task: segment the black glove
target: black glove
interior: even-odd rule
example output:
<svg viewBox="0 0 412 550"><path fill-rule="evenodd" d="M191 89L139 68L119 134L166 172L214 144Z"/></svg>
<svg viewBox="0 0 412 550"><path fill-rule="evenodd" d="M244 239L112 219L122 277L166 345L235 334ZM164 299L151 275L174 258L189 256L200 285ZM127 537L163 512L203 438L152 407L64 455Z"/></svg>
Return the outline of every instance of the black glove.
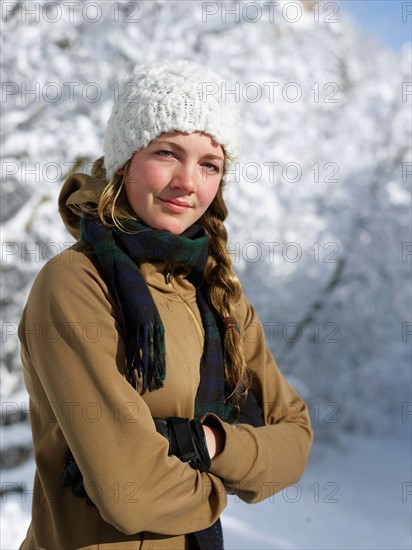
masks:
<svg viewBox="0 0 412 550"><path fill-rule="evenodd" d="M69 455L67 460L64 466L64 470L61 479L61 485L65 487L71 486L71 489L74 495L78 497L82 497L87 496L87 505L93 506L94 504L90 499L87 494L85 489L83 480L83 476L70 450Z"/></svg>
<svg viewBox="0 0 412 550"><path fill-rule="evenodd" d="M157 431L169 441L169 456L173 455L178 457L183 462L188 462L191 467L202 472L210 469L211 461L206 442L206 439L202 425L199 420L176 417L168 417L164 418L153 418Z"/></svg>

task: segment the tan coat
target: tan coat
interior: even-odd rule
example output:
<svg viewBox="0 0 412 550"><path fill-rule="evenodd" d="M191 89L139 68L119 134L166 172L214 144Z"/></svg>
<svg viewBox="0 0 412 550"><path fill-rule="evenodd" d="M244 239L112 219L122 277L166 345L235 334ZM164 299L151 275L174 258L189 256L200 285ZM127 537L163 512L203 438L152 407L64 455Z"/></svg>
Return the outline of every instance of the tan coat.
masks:
<svg viewBox="0 0 412 550"><path fill-rule="evenodd" d="M262 326L249 302L242 296L236 314L244 340L245 357L254 377L254 388L264 407L265 426L257 428L242 424L230 425L215 417L225 433L224 450L212 463L210 471L201 474L168 453L168 442L156 432L152 417L171 416L193 417L194 401L199 381L199 367L203 344L203 331L194 288L185 277L185 269L178 265L172 266L173 281L166 283L164 263L141 263L140 268L152 294L165 328L167 373L164 388L140 396L124 378L125 346L117 303L100 275L93 251L81 241L46 264L33 285L19 328L26 386L30 395L33 438L37 470L35 474L32 521L21 549L185 549L186 533L206 528L215 522L225 508L228 490L248 502L258 502L300 479L313 439L306 405L283 377L266 345ZM60 487L60 478L69 447L83 473L86 490L97 506L88 506L86 499L73 496L71 489ZM93 196L96 181L82 175L66 183L61 200L71 205ZM64 204L61 213L73 234L78 235L75 215L69 222ZM82 188L73 195L76 185Z"/></svg>

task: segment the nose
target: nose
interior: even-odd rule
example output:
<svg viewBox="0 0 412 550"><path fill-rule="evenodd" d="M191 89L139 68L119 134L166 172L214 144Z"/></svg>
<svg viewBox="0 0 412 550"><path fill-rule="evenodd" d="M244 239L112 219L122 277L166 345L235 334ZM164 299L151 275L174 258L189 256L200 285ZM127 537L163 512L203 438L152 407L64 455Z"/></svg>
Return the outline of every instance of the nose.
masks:
<svg viewBox="0 0 412 550"><path fill-rule="evenodd" d="M173 188L183 191L188 194L195 192L198 184L197 179L197 175L195 167L190 163L184 163L182 162L177 165L173 173L171 184Z"/></svg>

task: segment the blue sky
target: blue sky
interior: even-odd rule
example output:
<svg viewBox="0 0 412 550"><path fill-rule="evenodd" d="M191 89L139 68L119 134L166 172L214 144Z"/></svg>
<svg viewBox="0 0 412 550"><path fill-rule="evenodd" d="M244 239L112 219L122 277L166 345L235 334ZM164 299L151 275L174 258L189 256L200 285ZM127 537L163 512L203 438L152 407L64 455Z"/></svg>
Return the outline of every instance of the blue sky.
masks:
<svg viewBox="0 0 412 550"><path fill-rule="evenodd" d="M404 42L411 42L412 38L412 1L402 0L338 0L340 10L350 12L357 20L360 26L372 37L379 42L390 46L395 49L399 50Z"/></svg>

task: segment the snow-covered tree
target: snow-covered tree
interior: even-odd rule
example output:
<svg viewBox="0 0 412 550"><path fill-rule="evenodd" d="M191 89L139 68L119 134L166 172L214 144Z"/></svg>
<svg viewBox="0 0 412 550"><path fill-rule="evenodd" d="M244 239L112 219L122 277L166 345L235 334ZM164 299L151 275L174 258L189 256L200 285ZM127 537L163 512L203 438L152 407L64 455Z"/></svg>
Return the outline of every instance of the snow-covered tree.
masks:
<svg viewBox="0 0 412 550"><path fill-rule="evenodd" d="M334 2L311 2L303 9L299 2L216 2L154 0L150 2L2 2L2 194L1 211L2 245L2 358L3 400L24 402L16 331L24 302L35 275L46 261L73 242L59 219L55 202L63 180L70 171L100 156L106 122L122 81L135 64L158 59L184 57L212 67L233 84L221 93L235 94L243 116L243 150L226 192L230 214L228 225L232 257L248 297L256 307L267 332L269 344L282 369L308 401L317 432L330 438L342 429L376 431L401 421L401 402L411 400L408 392L411 339L410 286L412 240L410 231L411 143L411 54L407 47L399 54L369 44ZM13 407L5 410L10 420Z"/></svg>

